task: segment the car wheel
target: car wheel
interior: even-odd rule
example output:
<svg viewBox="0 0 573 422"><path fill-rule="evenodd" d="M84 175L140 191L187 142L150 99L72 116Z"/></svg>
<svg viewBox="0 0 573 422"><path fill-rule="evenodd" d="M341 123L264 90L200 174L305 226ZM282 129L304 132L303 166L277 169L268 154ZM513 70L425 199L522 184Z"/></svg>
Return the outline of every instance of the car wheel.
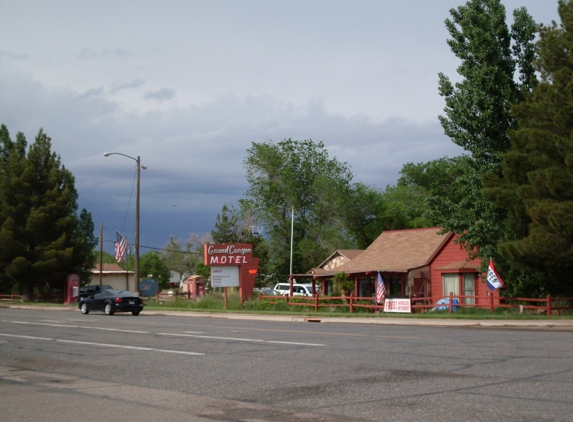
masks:
<svg viewBox="0 0 573 422"><path fill-rule="evenodd" d="M113 315L114 313L113 308L112 310L112 305L109 303L108 302L105 306L104 311L106 315Z"/></svg>
<svg viewBox="0 0 573 422"><path fill-rule="evenodd" d="M89 311L87 303L83 302L81 305L80 309L82 314L89 314Z"/></svg>
<svg viewBox="0 0 573 422"><path fill-rule="evenodd" d="M140 311L132 311L132 315L134 316L138 316L140 313Z"/></svg>

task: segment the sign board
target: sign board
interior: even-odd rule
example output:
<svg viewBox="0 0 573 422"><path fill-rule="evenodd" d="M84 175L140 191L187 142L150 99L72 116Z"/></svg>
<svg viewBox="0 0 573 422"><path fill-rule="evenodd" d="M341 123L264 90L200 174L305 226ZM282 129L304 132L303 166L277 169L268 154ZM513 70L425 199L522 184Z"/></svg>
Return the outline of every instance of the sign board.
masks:
<svg viewBox="0 0 573 422"><path fill-rule="evenodd" d="M251 263L253 259L252 254L252 244L207 244L204 248L204 264L208 266L222 266L243 265Z"/></svg>
<svg viewBox="0 0 573 422"><path fill-rule="evenodd" d="M384 305L384 312L392 312L411 313L411 303L410 299L386 299Z"/></svg>
<svg viewBox="0 0 573 422"><path fill-rule="evenodd" d="M239 287L239 266L215 266L211 268L211 285L213 288L218 287Z"/></svg>

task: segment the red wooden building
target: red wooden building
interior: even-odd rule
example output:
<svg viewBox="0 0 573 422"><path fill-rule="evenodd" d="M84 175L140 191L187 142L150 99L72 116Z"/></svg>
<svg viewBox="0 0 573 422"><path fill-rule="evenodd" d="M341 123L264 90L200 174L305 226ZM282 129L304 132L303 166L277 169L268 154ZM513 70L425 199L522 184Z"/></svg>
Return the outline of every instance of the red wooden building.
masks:
<svg viewBox="0 0 573 422"><path fill-rule="evenodd" d="M320 286L321 293L329 294L332 288L331 279L335 273L346 272L355 283L354 297L374 297L377 273L381 273L389 297L407 296L426 297L432 304L440 299L449 296L450 292L455 296L476 296L464 300L469 304L474 303L487 304L489 291L479 274L480 261L476 259L470 260L466 250L459 244L454 243L456 236L452 233L441 233L442 228L423 228L417 229L385 231L365 250L342 265L330 268L324 264L305 275L292 275L300 282L300 278L310 278Z"/></svg>

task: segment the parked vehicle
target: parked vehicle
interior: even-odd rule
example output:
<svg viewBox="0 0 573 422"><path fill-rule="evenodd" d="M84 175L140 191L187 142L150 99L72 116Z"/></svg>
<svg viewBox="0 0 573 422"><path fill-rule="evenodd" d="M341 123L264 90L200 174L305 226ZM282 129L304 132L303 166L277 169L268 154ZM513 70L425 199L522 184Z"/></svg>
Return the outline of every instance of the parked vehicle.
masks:
<svg viewBox="0 0 573 422"><path fill-rule="evenodd" d="M131 312L135 317L142 311L144 306L141 298L130 292L121 290L111 289L105 289L86 297L81 298L79 305L79 308L82 314L87 314L91 311L101 311L108 315L112 315L116 312Z"/></svg>
<svg viewBox="0 0 573 422"><path fill-rule="evenodd" d="M275 290L271 288L256 288L253 290L255 294L259 294L260 293L264 296L273 296L280 295L280 293Z"/></svg>
<svg viewBox="0 0 573 422"><path fill-rule="evenodd" d="M293 284L293 296L313 296L312 289L312 284ZM279 283L273 288L281 295L285 295L290 294L290 283Z"/></svg>
<svg viewBox="0 0 573 422"><path fill-rule="evenodd" d="M97 284L99 285L92 285L86 286L79 290L79 297L81 298L90 296L102 290L114 289L112 288L114 287L107 285L101 285Z"/></svg>

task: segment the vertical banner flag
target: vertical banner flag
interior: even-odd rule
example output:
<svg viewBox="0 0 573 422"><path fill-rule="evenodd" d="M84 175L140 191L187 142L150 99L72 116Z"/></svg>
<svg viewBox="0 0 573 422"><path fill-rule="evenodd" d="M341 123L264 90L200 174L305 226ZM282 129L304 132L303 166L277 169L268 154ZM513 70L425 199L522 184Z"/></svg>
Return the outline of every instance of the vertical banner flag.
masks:
<svg viewBox="0 0 573 422"><path fill-rule="evenodd" d="M122 261L122 260L125 255L127 247L127 239L120 234L116 229L115 255L115 257L118 263Z"/></svg>
<svg viewBox="0 0 573 422"><path fill-rule="evenodd" d="M380 272L378 272L377 282L376 287L376 302L381 303L386 293L386 289Z"/></svg>
<svg viewBox="0 0 573 422"><path fill-rule="evenodd" d="M492 260L490 260L487 276L487 285L489 289L493 291L494 289L499 288L504 288L505 286L503 281L496 271Z"/></svg>

